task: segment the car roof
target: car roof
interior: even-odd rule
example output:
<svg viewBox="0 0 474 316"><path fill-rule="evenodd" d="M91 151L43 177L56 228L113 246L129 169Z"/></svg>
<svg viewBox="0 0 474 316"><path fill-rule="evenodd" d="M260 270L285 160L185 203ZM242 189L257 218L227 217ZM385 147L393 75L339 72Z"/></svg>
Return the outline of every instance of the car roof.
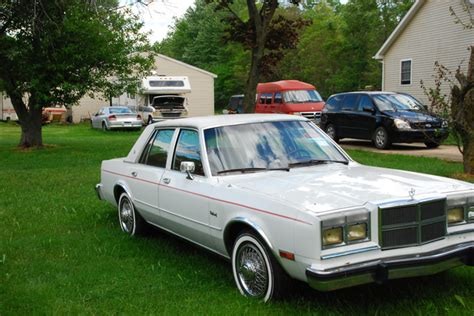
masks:
<svg viewBox="0 0 474 316"><path fill-rule="evenodd" d="M174 119L162 121L152 125L159 127L193 127L199 129L204 129L206 128L223 126L244 124L249 123L259 123L277 121L291 121L291 120L308 121L309 120L301 116L280 114L235 114L231 115L218 115L210 116L192 117L180 119Z"/></svg>
<svg viewBox="0 0 474 316"><path fill-rule="evenodd" d="M283 80L281 81L262 83L257 84L257 93L267 93L283 91L294 90L312 90L317 89L312 85L301 81L295 80Z"/></svg>
<svg viewBox="0 0 474 316"><path fill-rule="evenodd" d="M367 94L371 95L386 94L402 94L400 93L385 91L353 91L351 92L344 92L331 95L330 97L343 95L352 94Z"/></svg>

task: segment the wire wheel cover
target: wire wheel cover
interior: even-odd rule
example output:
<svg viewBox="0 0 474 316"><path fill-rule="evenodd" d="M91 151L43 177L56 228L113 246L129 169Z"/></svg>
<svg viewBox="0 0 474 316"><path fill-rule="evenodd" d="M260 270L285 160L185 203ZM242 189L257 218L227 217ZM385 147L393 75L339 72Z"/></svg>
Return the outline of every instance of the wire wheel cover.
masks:
<svg viewBox="0 0 474 316"><path fill-rule="evenodd" d="M239 248L236 259L237 271L239 280L243 288L248 295L254 297L263 297L268 289L269 279L268 270L263 255L257 247L250 243L245 243Z"/></svg>

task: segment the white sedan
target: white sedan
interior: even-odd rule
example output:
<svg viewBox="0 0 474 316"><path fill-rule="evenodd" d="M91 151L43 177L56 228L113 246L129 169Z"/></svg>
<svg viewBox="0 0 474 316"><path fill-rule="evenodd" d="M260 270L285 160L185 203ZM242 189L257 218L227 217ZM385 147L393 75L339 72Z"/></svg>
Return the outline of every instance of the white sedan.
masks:
<svg viewBox="0 0 474 316"><path fill-rule="evenodd" d="M142 233L148 224L162 228L231 260L236 285L243 295L266 300L282 295L289 277L307 282L315 289L326 291L372 282L382 283L392 279L434 274L456 266L474 264L474 186L468 183L441 177L389 169L368 167L355 162L311 121L299 116L245 114L237 115L191 118L160 122L147 127L126 157L103 161L101 169L101 181L96 187L99 197L117 206L121 229L132 236Z"/></svg>
<svg viewBox="0 0 474 316"><path fill-rule="evenodd" d="M115 129L141 129L143 123L141 115L132 110L128 107L122 106L114 106L110 107L103 107L95 114L91 118L91 128L100 128L104 131Z"/></svg>

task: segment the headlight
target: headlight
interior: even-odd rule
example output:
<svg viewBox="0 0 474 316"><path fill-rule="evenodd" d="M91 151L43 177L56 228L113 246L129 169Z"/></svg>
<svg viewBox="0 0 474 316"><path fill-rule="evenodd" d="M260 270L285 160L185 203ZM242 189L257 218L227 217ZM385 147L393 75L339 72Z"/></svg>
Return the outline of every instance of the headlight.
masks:
<svg viewBox="0 0 474 316"><path fill-rule="evenodd" d="M344 241L343 236L343 227L333 227L335 228L330 228L323 230L323 234L322 238L323 246L328 246L342 243Z"/></svg>
<svg viewBox="0 0 474 316"><path fill-rule="evenodd" d="M367 238L367 224L365 223L361 223L359 224L349 225L347 231L347 240L349 241L353 241L362 240Z"/></svg>
<svg viewBox="0 0 474 316"><path fill-rule="evenodd" d="M322 247L324 248L336 246L341 246L353 243L370 240L369 235L369 231L370 213L365 209L352 211L338 214L332 214L326 217L322 217L321 228L321 233Z"/></svg>
<svg viewBox="0 0 474 316"><path fill-rule="evenodd" d="M448 121L447 120L443 120L442 123L441 127L444 128L448 128Z"/></svg>
<svg viewBox="0 0 474 316"><path fill-rule="evenodd" d="M452 224L459 223L464 221L464 208L462 207L456 207L448 210L447 216L448 224Z"/></svg>
<svg viewBox="0 0 474 316"><path fill-rule="evenodd" d="M470 206L468 210L468 220L470 221L474 221L474 206Z"/></svg>
<svg viewBox="0 0 474 316"><path fill-rule="evenodd" d="M394 123L398 130L399 129L411 129L410 125L407 121L400 119L394 119Z"/></svg>

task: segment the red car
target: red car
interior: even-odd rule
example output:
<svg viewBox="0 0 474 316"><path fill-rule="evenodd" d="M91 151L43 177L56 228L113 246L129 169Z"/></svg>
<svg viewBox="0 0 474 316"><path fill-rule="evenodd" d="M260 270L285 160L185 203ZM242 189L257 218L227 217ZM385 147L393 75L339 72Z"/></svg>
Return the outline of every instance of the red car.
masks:
<svg viewBox="0 0 474 316"><path fill-rule="evenodd" d="M307 118L314 120L318 123L320 122L321 112L325 103L313 85L296 80L284 80L282 81L263 83L258 84L257 89L257 96L256 113L279 113L301 115Z"/></svg>

